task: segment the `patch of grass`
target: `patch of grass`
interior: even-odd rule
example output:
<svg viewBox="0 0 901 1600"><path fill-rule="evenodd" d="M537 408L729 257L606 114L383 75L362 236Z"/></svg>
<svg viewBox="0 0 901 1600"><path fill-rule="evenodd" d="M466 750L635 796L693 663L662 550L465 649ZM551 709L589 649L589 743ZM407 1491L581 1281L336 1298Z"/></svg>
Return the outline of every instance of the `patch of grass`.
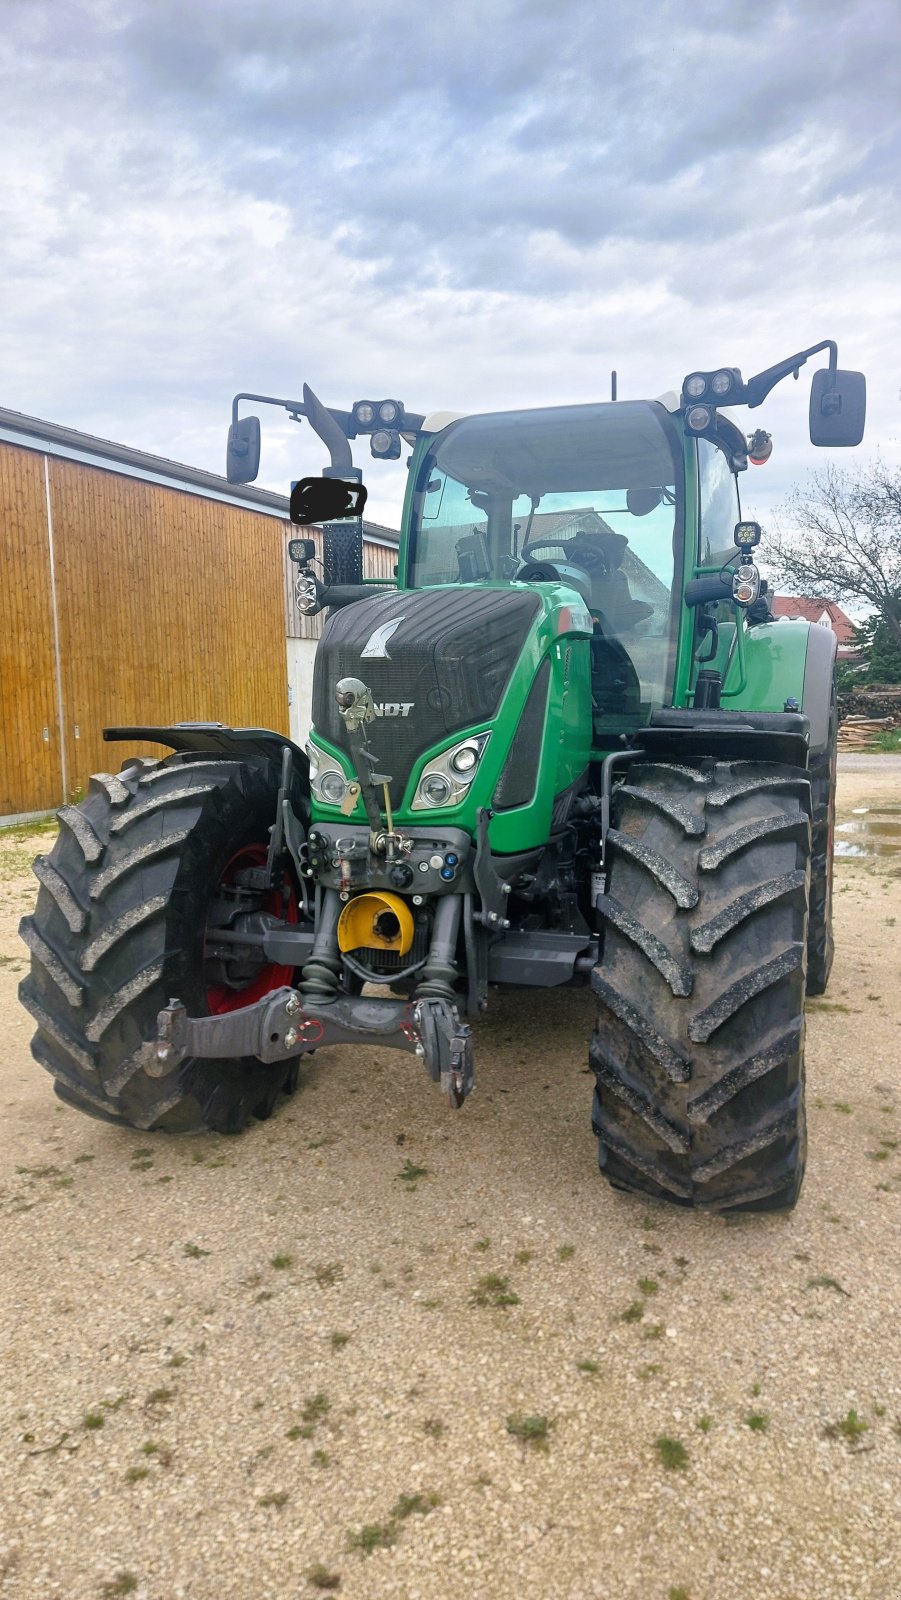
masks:
<svg viewBox="0 0 901 1600"><path fill-rule="evenodd" d="M292 1255L285 1253L276 1253L270 1260L270 1266L276 1270L286 1270L292 1266L294 1259Z"/></svg>
<svg viewBox="0 0 901 1600"><path fill-rule="evenodd" d="M589 1358L583 1358L576 1361L575 1366L577 1371L588 1374L596 1374L600 1369L599 1364L595 1361Z"/></svg>
<svg viewBox="0 0 901 1600"><path fill-rule="evenodd" d="M397 1521L402 1521L413 1515L427 1515L442 1503L442 1498L436 1491L420 1491L410 1495L401 1494L392 1509L391 1518Z"/></svg>
<svg viewBox="0 0 901 1600"><path fill-rule="evenodd" d="M470 1297L470 1304L479 1307L505 1307L520 1304L519 1296L509 1288L509 1279L505 1276L495 1273L489 1273L480 1278Z"/></svg>
<svg viewBox="0 0 901 1600"><path fill-rule="evenodd" d="M557 1260L562 1263L571 1260L575 1253L575 1247L571 1244L564 1244L557 1248Z"/></svg>
<svg viewBox="0 0 901 1600"><path fill-rule="evenodd" d="M642 1381L648 1381L653 1377L659 1374L662 1369L658 1363L648 1363L639 1368L637 1376Z"/></svg>
<svg viewBox="0 0 901 1600"><path fill-rule="evenodd" d="M320 1288L333 1286L344 1278L344 1271L342 1262L333 1262L314 1266L313 1271L314 1279Z"/></svg>
<svg viewBox="0 0 901 1600"><path fill-rule="evenodd" d="M408 1158L397 1175L398 1180L408 1184L413 1185L420 1179L430 1174L427 1167L417 1165Z"/></svg>
<svg viewBox="0 0 901 1600"><path fill-rule="evenodd" d="M850 1297L849 1291L845 1290L838 1280L831 1276L827 1275L818 1275L807 1280L806 1289L821 1288L828 1288L846 1297Z"/></svg>
<svg viewBox="0 0 901 1600"><path fill-rule="evenodd" d="M102 1586L101 1593L103 1600L123 1600L127 1596L134 1593L138 1586L138 1578L132 1571L122 1570L111 1579L106 1581Z"/></svg>
<svg viewBox="0 0 901 1600"><path fill-rule="evenodd" d="M429 1418L424 1421L423 1428L426 1435L437 1440L441 1438L445 1431L445 1426L439 1419L433 1418Z"/></svg>
<svg viewBox="0 0 901 1600"><path fill-rule="evenodd" d="M831 1439L842 1439L852 1445L857 1443L869 1428L869 1424L862 1420L855 1409L851 1407L845 1417L835 1422L825 1425L823 1432L825 1437Z"/></svg>
<svg viewBox="0 0 901 1600"><path fill-rule="evenodd" d="M331 1457L328 1452L320 1448L313 1450L311 1458L313 1464L321 1468L327 1468L331 1463Z"/></svg>
<svg viewBox="0 0 901 1600"><path fill-rule="evenodd" d="M176 1391L170 1387L162 1386L155 1389L149 1394L145 1403L148 1406L155 1406L167 1404L175 1398Z"/></svg>
<svg viewBox="0 0 901 1600"><path fill-rule="evenodd" d="M634 1300L619 1316L619 1320L625 1323L636 1323L641 1321L644 1311L644 1305L643 1301Z"/></svg>
<svg viewBox="0 0 901 1600"><path fill-rule="evenodd" d="M514 1253L513 1260L516 1265L527 1265L534 1259L535 1251L528 1248L521 1248Z"/></svg>
<svg viewBox="0 0 901 1600"><path fill-rule="evenodd" d="M732 1291L727 1289L720 1289L720 1301L727 1304L734 1302L734 1295Z"/></svg>
<svg viewBox="0 0 901 1600"><path fill-rule="evenodd" d="M851 1104L845 1101L837 1101L833 1103L833 1109L843 1114L853 1114L853 1108Z"/></svg>
<svg viewBox="0 0 901 1600"><path fill-rule="evenodd" d="M188 1358L184 1354L175 1352L169 1357L166 1364L170 1368L177 1369L183 1366Z"/></svg>
<svg viewBox="0 0 901 1600"><path fill-rule="evenodd" d="M523 1447L543 1451L548 1449L550 1431L556 1426L554 1421L541 1414L524 1415L517 1413L506 1417L506 1431L521 1443Z"/></svg>
<svg viewBox="0 0 901 1600"><path fill-rule="evenodd" d="M350 1342L351 1334L346 1332L336 1330L331 1333L329 1340L331 1347L336 1351L344 1348Z"/></svg>
<svg viewBox="0 0 901 1600"><path fill-rule="evenodd" d="M885 1161L889 1159L890 1151L886 1149L880 1149L866 1152L869 1158L875 1161Z"/></svg>
<svg viewBox="0 0 901 1600"><path fill-rule="evenodd" d="M752 1432L761 1433L765 1431L768 1425L768 1418L767 1414L760 1412L752 1412L744 1417L745 1423Z"/></svg>
<svg viewBox="0 0 901 1600"><path fill-rule="evenodd" d="M659 1286L658 1281L650 1277L643 1277L638 1280L638 1287L642 1295L646 1297L652 1296L658 1292Z"/></svg>
<svg viewBox="0 0 901 1600"><path fill-rule="evenodd" d="M874 1415L878 1418L884 1417L886 1413L886 1407L881 1404L874 1404L873 1409Z"/></svg>
<svg viewBox="0 0 901 1600"><path fill-rule="evenodd" d="M396 1542L396 1529L392 1523L381 1524L376 1523L365 1525L358 1530L347 1530L347 1548L349 1552L358 1551L368 1556L377 1548L389 1547Z"/></svg>
<svg viewBox="0 0 901 1600"><path fill-rule="evenodd" d="M331 1403L324 1391L318 1391L312 1396L306 1398L301 1414L302 1420L306 1423L311 1423L315 1424L323 1420L331 1408Z"/></svg>
<svg viewBox="0 0 901 1600"><path fill-rule="evenodd" d="M339 1589L341 1584L341 1574L330 1572L322 1563L317 1563L306 1571L307 1581L312 1587L321 1591L335 1591Z"/></svg>
<svg viewBox="0 0 901 1600"><path fill-rule="evenodd" d="M705 1434L709 1433L712 1427L712 1419L708 1414L704 1414L698 1419L697 1426L700 1431Z"/></svg>
<svg viewBox="0 0 901 1600"><path fill-rule="evenodd" d="M475 1251L485 1252L490 1248L491 1240L489 1236L483 1236L475 1242L473 1247Z"/></svg>
<svg viewBox="0 0 901 1600"><path fill-rule="evenodd" d="M652 1231L656 1229L658 1225L657 1221L650 1213L644 1213L640 1220L640 1225L643 1230L648 1231Z"/></svg>
<svg viewBox="0 0 901 1600"><path fill-rule="evenodd" d="M74 1164L81 1164L88 1163L96 1159L93 1153L82 1153L74 1158Z"/></svg>
<svg viewBox="0 0 901 1600"><path fill-rule="evenodd" d="M290 1497L287 1491L273 1491L259 1498L257 1504L263 1508L267 1508L282 1509L288 1502Z"/></svg>
<svg viewBox="0 0 901 1600"><path fill-rule="evenodd" d="M655 1441L655 1448L661 1464L668 1470L684 1470L687 1466L690 1458L687 1449L681 1441L666 1435L661 1435Z"/></svg>
<svg viewBox="0 0 901 1600"><path fill-rule="evenodd" d="M647 1340L659 1340L664 1336L665 1328L662 1323L651 1323L644 1326L642 1330L642 1337Z"/></svg>
<svg viewBox="0 0 901 1600"><path fill-rule="evenodd" d="M105 1421L105 1417L101 1411L89 1411L84 1414L83 1421L83 1427L88 1431L96 1431L104 1427Z"/></svg>
<svg viewBox="0 0 901 1600"><path fill-rule="evenodd" d="M662 1246L651 1240L646 1240L642 1242L642 1249L647 1253L658 1255L662 1253Z"/></svg>
<svg viewBox="0 0 901 1600"><path fill-rule="evenodd" d="M685 1586L669 1586L667 1600L691 1600L690 1592Z"/></svg>
<svg viewBox="0 0 901 1600"><path fill-rule="evenodd" d="M149 1475L149 1469L145 1466L130 1466L125 1473L125 1478L128 1483L133 1484L146 1479Z"/></svg>
<svg viewBox="0 0 901 1600"><path fill-rule="evenodd" d="M190 1259L200 1259L209 1256L210 1252L202 1248L194 1242L189 1242L185 1244L183 1254Z"/></svg>
<svg viewBox="0 0 901 1600"><path fill-rule="evenodd" d="M759 1397L761 1390L760 1382L755 1380L751 1387L750 1391L751 1397Z"/></svg>

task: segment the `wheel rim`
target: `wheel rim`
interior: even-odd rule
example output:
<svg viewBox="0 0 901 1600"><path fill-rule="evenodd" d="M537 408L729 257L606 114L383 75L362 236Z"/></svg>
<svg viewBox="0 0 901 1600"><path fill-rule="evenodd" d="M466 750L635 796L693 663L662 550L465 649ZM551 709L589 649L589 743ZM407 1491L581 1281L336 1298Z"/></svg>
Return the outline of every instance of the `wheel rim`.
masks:
<svg viewBox="0 0 901 1600"><path fill-rule="evenodd" d="M239 988L219 984L207 985L206 995L209 1012L214 1015L227 1013L255 1003L273 990L291 984L294 967L269 962L260 968L258 975ZM261 897L261 910L290 924L297 924L300 919L297 893L288 873L283 872L280 884L264 892ZM262 843L254 843L242 847L228 861L220 877L217 890L233 886L240 872L265 866L268 858L268 846ZM286 884L289 890L287 907L284 902L282 890Z"/></svg>

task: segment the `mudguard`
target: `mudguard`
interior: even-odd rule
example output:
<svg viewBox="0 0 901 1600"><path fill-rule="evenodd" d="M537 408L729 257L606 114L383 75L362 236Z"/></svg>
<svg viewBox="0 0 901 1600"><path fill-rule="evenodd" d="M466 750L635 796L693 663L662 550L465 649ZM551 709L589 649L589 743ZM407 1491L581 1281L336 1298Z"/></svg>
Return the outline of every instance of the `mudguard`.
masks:
<svg viewBox="0 0 901 1600"><path fill-rule="evenodd" d="M280 766L285 747L292 752L294 771L304 777L308 776L309 762L305 753L289 737L267 729L242 728L236 729L217 723L186 722L168 726L135 726L103 729L103 737L106 742L147 741L167 746L177 753L200 753L253 762L272 762Z"/></svg>

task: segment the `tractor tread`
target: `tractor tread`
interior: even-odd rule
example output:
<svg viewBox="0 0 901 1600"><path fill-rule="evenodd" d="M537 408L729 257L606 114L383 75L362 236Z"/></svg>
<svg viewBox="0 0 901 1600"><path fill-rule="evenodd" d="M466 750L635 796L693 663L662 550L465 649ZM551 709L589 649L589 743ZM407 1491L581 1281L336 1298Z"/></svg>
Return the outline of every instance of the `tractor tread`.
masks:
<svg viewBox="0 0 901 1600"><path fill-rule="evenodd" d="M706 823L703 817L676 798L659 789L642 789L625 783L619 790L620 794L631 798L638 804L656 809L681 826L684 833L688 835L702 835L705 831Z"/></svg>
<svg viewBox="0 0 901 1600"><path fill-rule="evenodd" d="M89 893L92 900L102 899L109 887L137 867L144 865L162 855L180 847L189 837L190 829L186 828L168 834L161 838L152 839L110 862L92 882Z"/></svg>
<svg viewBox="0 0 901 1600"><path fill-rule="evenodd" d="M802 842L806 839L809 826L806 817L787 818L784 814L773 814L743 825L716 843L703 847L699 853L698 864L701 871L714 871L758 841L765 839L775 841L792 838Z"/></svg>
<svg viewBox="0 0 901 1600"><path fill-rule="evenodd" d="M131 791L119 776L107 773L99 773L93 775L90 781L91 787L98 788L104 792L112 807L117 807L126 804L131 797Z"/></svg>
<svg viewBox="0 0 901 1600"><path fill-rule="evenodd" d="M66 805L59 809L56 814L60 824L70 832L78 844L85 862L92 863L100 859L105 848L104 842L100 839L88 818L81 809L73 805Z"/></svg>
<svg viewBox="0 0 901 1600"><path fill-rule="evenodd" d="M78 933L84 931L88 918L87 912L79 905L69 884L44 855L38 855L32 865L33 874L49 893L65 920L71 932Z"/></svg>
<svg viewBox="0 0 901 1600"><path fill-rule="evenodd" d="M686 1107L689 1122L696 1124L706 1123L709 1117L740 1092L775 1069L785 1065L801 1048L800 1027L795 1027L772 1044L731 1067L709 1088L698 1095L688 1099Z"/></svg>
<svg viewBox="0 0 901 1600"><path fill-rule="evenodd" d="M20 1002L50 1041L64 1051L82 1071L93 1076L98 1072L95 1054L65 1028L63 1024L47 1010L29 978L20 983L18 993Z"/></svg>
<svg viewBox="0 0 901 1600"><path fill-rule="evenodd" d="M644 867L671 896L680 909L691 909L698 903L698 889L679 873L667 858L652 850L630 836L610 827L607 836L607 846L627 855Z"/></svg>
<svg viewBox="0 0 901 1600"><path fill-rule="evenodd" d="M167 895L158 895L134 906L106 925L84 948L81 954L81 966L83 971L91 973L102 958L108 954L130 931L165 909L167 904Z"/></svg>
<svg viewBox="0 0 901 1600"><path fill-rule="evenodd" d="M691 948L697 953L710 953L721 940L764 906L775 903L789 895L805 889L806 873L802 870L796 870L780 877L758 885L732 901L707 922L693 928L690 937Z"/></svg>
<svg viewBox="0 0 901 1600"><path fill-rule="evenodd" d="M146 990L161 980L163 973L163 961L155 961L146 968L135 973L133 977L119 986L111 999L99 1008L85 1027L85 1034L88 1039L98 1044L106 1030L127 1007Z"/></svg>
<svg viewBox="0 0 901 1600"><path fill-rule="evenodd" d="M191 801L199 805L202 804L202 796L217 788L217 784L212 781L204 781L197 785L171 789L159 794L152 795L131 807L125 812L120 814L110 825L110 834L119 834L132 827L146 816L166 807L175 806L184 801ZM178 767L179 774L184 772L184 767Z"/></svg>
<svg viewBox="0 0 901 1600"><path fill-rule="evenodd" d="M38 931L33 917L25 917L20 921L18 933L32 953L32 957L45 971L73 1008L80 1007L84 1001L85 987L65 963L61 955Z"/></svg>
<svg viewBox="0 0 901 1600"><path fill-rule="evenodd" d="M696 1043L706 1043L741 1007L789 974L803 965L804 945L796 943L759 967L747 971L720 993L712 1003L690 1019L688 1026L689 1038Z"/></svg>
<svg viewBox="0 0 901 1600"><path fill-rule="evenodd" d="M649 1021L627 997L619 992L603 975L601 969L596 968L592 976L592 986L601 1003L607 1007L613 1015L626 1025L645 1049L663 1068L668 1077L674 1082L685 1081L689 1075L689 1061L653 1027Z"/></svg>
<svg viewBox="0 0 901 1600"><path fill-rule="evenodd" d="M638 1092L624 1081L623 1077L607 1063L597 1061L593 1053L592 1060L596 1078L610 1089L628 1108L635 1115L643 1119L656 1134L676 1153L687 1153L690 1146L689 1136L669 1121L645 1095Z"/></svg>
<svg viewBox="0 0 901 1600"><path fill-rule="evenodd" d="M612 924L638 947L666 981L674 995L687 996L691 994L693 985L693 975L690 969L677 961L671 954L664 943L638 920L625 910L611 894L600 894L595 901L595 908L599 915Z"/></svg>

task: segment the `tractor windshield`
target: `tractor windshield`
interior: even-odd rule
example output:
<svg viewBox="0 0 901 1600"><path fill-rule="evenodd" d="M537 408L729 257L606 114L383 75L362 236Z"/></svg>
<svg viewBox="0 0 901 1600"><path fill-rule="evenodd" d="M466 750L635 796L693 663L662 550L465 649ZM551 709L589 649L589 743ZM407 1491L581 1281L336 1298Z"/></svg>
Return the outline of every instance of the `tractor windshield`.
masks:
<svg viewBox="0 0 901 1600"><path fill-rule="evenodd" d="M611 704L604 719L612 729L623 711L634 717L664 702L672 671L678 608L673 605L674 572L680 571L683 530L680 437L663 406L643 401L513 412L466 418L444 430L422 461L415 488L407 582L413 587L498 581L537 581L558 574L581 590L597 620L597 633L621 661L625 652L640 686L640 705Z"/></svg>

